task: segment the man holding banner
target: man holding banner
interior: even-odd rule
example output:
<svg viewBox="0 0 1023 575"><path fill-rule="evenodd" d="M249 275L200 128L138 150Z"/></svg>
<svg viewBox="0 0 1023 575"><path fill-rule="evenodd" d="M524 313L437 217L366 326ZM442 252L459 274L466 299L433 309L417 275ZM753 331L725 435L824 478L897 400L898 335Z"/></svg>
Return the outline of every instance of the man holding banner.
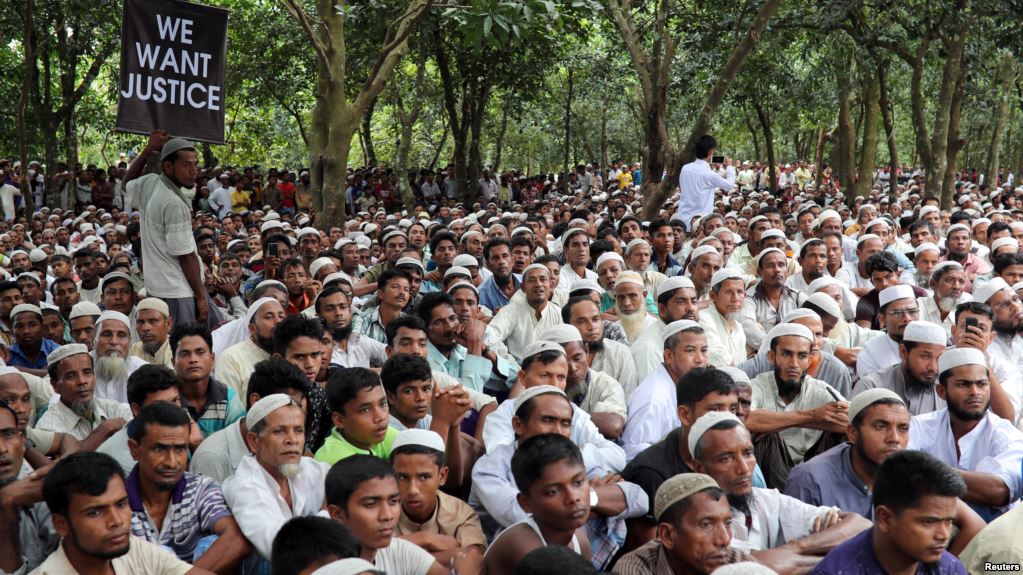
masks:
<svg viewBox="0 0 1023 575"><path fill-rule="evenodd" d="M211 329L223 320L215 305L210 305L203 283L202 266L192 232L191 206L183 191L193 189L198 172L195 144L183 138L169 138L163 130L154 130L145 148L130 165L124 180L129 197L135 198L141 212L142 260L144 267L145 287L148 296L160 298L167 303L174 325L196 322L204 324ZM140 176L150 155L159 150L162 173Z"/></svg>

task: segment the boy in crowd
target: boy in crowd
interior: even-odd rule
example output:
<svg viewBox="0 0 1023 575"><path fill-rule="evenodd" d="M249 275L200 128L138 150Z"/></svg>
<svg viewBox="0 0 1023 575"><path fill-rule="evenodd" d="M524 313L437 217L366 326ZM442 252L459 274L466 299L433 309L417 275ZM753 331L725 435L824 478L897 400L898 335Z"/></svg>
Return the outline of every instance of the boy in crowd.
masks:
<svg viewBox="0 0 1023 575"><path fill-rule="evenodd" d="M398 431L389 425L389 410L386 395L379 376L371 369L355 367L335 370L328 379L326 392L334 429L315 455L316 459L330 465L355 454L373 455L380 458L387 458Z"/></svg>
<svg viewBox="0 0 1023 575"><path fill-rule="evenodd" d="M271 574L276 575L309 575L328 564L341 559L358 557L360 552L359 545L347 527L333 520L318 516L306 516L292 518L280 529L273 542L271 557Z"/></svg>

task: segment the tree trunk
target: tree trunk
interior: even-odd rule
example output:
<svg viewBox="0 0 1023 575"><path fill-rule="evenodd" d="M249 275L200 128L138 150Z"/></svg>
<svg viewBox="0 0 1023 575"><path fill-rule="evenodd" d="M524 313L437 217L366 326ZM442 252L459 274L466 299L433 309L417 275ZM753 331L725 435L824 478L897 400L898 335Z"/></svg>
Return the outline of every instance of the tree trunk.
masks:
<svg viewBox="0 0 1023 575"><path fill-rule="evenodd" d="M377 161L372 136L372 120L376 104L375 97L370 103L365 113L362 118L361 132L364 140L366 156L365 161L368 166L377 166Z"/></svg>
<svg viewBox="0 0 1023 575"><path fill-rule="evenodd" d="M399 134L396 154L395 169L398 174L399 190L405 209L411 211L416 204L416 200L409 177L412 166L409 165L409 157L411 150L414 127L418 121L422 111L423 102L426 96L426 63L427 51L421 46L417 53L415 78L412 90L412 102L407 110L401 96L402 90L396 82L392 82L392 90L395 113L399 123Z"/></svg>
<svg viewBox="0 0 1023 575"><path fill-rule="evenodd" d="M563 173L562 189L567 196L570 192L569 181L570 159L570 151L571 139L570 134L572 117L571 111L574 83L574 77L573 68L569 65L567 80L567 96L565 106L564 135Z"/></svg>
<svg viewBox="0 0 1023 575"><path fill-rule="evenodd" d="M877 76L870 74L863 80L863 100L864 104L863 125L863 136L858 169L859 178L855 185L856 195L864 198L869 197L872 185L877 146L878 132L878 122L880 114L879 96L880 86Z"/></svg>
<svg viewBox="0 0 1023 575"><path fill-rule="evenodd" d="M502 108L502 113L500 126L495 143L495 150L492 169L495 174L499 173L501 166L503 149L508 120L508 106L504 105Z"/></svg>
<svg viewBox="0 0 1023 575"><path fill-rule="evenodd" d="M968 32L968 22L960 26L951 26L946 29L943 41L946 53L940 93L935 105L934 128L931 135L930 150L932 165L926 175L926 193L944 198L946 194L943 187L948 166L948 146L950 131L949 127L952 104L959 78L963 75L962 63L966 37ZM947 195L951 207L951 189Z"/></svg>
<svg viewBox="0 0 1023 575"><path fill-rule="evenodd" d="M945 151L946 155L945 159L946 169L942 185L941 203L944 209L950 209L953 199L958 154L968 142L960 137L961 106L963 97L965 78L963 74L959 74L953 91L950 107L949 119L948 140Z"/></svg>
<svg viewBox="0 0 1023 575"><path fill-rule="evenodd" d="M771 193L774 194L778 192L777 183L776 165L772 126L769 113L764 109L759 101L754 101L753 105L764 133L765 147L767 155L769 188Z"/></svg>
<svg viewBox="0 0 1023 575"><path fill-rule="evenodd" d="M32 30L34 18L33 14L34 0L26 0L23 12L25 24L23 38L23 42L25 73L23 75L23 86L17 102L16 113L17 128L16 132L18 153L21 164L21 176L20 186L22 197L27 199L31 197L30 182L27 176L28 168L27 121L26 114L27 102L31 87L31 76L28 72L34 61ZM26 209L25 218L31 218L31 212ZM47 167L52 170L56 167L51 164ZM5 218L11 214L4 213Z"/></svg>
<svg viewBox="0 0 1023 575"><path fill-rule="evenodd" d="M889 156L889 169L890 173L889 186L889 193L895 196L898 182L897 174L898 170L897 149L894 131L894 112L887 83L887 77L889 64L886 60L883 65L878 67L879 103L881 115L885 130L886 140Z"/></svg>
<svg viewBox="0 0 1023 575"><path fill-rule="evenodd" d="M1017 68L1013 55L1009 52L1004 52L999 72L1002 82L1001 88L998 92L999 98L997 113L997 118L991 143L987 173L987 182L990 188L998 187L998 175L1002 140L1008 118L1010 96L1012 87L1016 79Z"/></svg>
<svg viewBox="0 0 1023 575"><path fill-rule="evenodd" d="M752 121L744 109L743 115L743 119L748 130L749 130L754 152L754 160L759 161L762 159L759 141L759 135Z"/></svg>
<svg viewBox="0 0 1023 575"><path fill-rule="evenodd" d="M608 114L604 113L599 114L601 119L599 140L599 157L597 159L601 167L608 165L607 150L607 120ZM609 98L605 89L604 100L603 98L604 109L606 110L609 104ZM644 171L647 170L645 164L643 167Z"/></svg>
<svg viewBox="0 0 1023 575"><path fill-rule="evenodd" d="M839 104L836 151L835 172L841 185L848 190L854 189L855 181L854 174L856 134L853 125L851 106L851 84L848 72L847 59L843 56L844 61L839 63L836 74Z"/></svg>
<svg viewBox="0 0 1023 575"><path fill-rule="evenodd" d="M818 130L817 146L814 157L815 175L814 185L816 190L820 188L823 176L823 166L824 150L828 139L828 134L825 130L824 126L820 126Z"/></svg>

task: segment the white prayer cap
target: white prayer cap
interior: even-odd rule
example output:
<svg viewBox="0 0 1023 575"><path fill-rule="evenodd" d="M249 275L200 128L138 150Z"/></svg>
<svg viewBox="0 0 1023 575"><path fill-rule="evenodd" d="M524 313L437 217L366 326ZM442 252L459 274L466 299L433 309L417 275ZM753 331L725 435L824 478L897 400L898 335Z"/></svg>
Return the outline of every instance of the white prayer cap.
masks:
<svg viewBox="0 0 1023 575"><path fill-rule="evenodd" d="M33 263L37 263L41 262L47 258L46 252L39 248L33 248L29 254L30 261Z"/></svg>
<svg viewBox="0 0 1023 575"><path fill-rule="evenodd" d="M277 211L271 210L265 214L264 219L265 220L275 220L280 219L280 216Z"/></svg>
<svg viewBox="0 0 1023 575"><path fill-rule="evenodd" d="M30 312L42 317L42 313L41 309L37 306L32 304L23 303L18 305L13 308L10 314L11 321L19 314L23 312Z"/></svg>
<svg viewBox="0 0 1023 575"><path fill-rule="evenodd" d="M725 373L730 376L733 381L737 385L744 384L747 386L751 386L751 381L747 373L736 367L725 365L727 366L717 366L716 369Z"/></svg>
<svg viewBox="0 0 1023 575"><path fill-rule="evenodd" d="M258 400L248 411L245 422L248 429L251 430L273 412L280 408L294 403L290 395L280 393L267 395Z"/></svg>
<svg viewBox="0 0 1023 575"><path fill-rule="evenodd" d="M459 254L453 259L452 264L453 266L468 267L479 267L479 261L473 256L469 254Z"/></svg>
<svg viewBox="0 0 1023 575"><path fill-rule="evenodd" d="M938 362L939 374L964 365L978 365L987 367L987 362L983 352L976 348L954 348L946 350L939 358Z"/></svg>
<svg viewBox="0 0 1023 575"><path fill-rule="evenodd" d="M790 323L779 323L769 330L763 339L760 347L757 353L765 353L770 350L771 344L773 340L779 337L792 336L802 337L808 340L812 346L815 342L815 337L808 327L800 324Z"/></svg>
<svg viewBox="0 0 1023 575"><path fill-rule="evenodd" d="M640 246L650 247L648 241L638 238L632 240L627 244L626 249L626 255L630 254L633 249Z"/></svg>
<svg viewBox="0 0 1023 575"><path fill-rule="evenodd" d="M417 446L426 447L444 453L446 450L444 441L437 432L431 430L414 428L402 430L396 435L391 447L392 456L399 448L406 446Z"/></svg>
<svg viewBox="0 0 1023 575"><path fill-rule="evenodd" d="M299 229L297 235L300 238L306 235L314 235L318 237L320 236L320 232L316 228L310 227L304 227Z"/></svg>
<svg viewBox="0 0 1023 575"><path fill-rule="evenodd" d="M338 250L342 249L345 246L352 243L356 243L355 241L349 238L345 237L340 239L335 243L334 248Z"/></svg>
<svg viewBox="0 0 1023 575"><path fill-rule="evenodd" d="M949 227L945 235L946 238L950 236L953 232L960 231L964 231L968 234L972 231L964 224L958 223Z"/></svg>
<svg viewBox="0 0 1023 575"><path fill-rule="evenodd" d="M144 310L154 310L166 317L170 317L169 308L168 304L161 299L154 297L148 297L141 300L137 305L137 312L140 312Z"/></svg>
<svg viewBox="0 0 1023 575"><path fill-rule="evenodd" d="M683 276L672 276L660 282L656 290L656 298L659 299L663 294L682 288L695 289L695 285L689 277Z"/></svg>
<svg viewBox="0 0 1023 575"><path fill-rule="evenodd" d="M742 427L742 422L736 415L729 411L709 411L699 418L694 423L689 433L688 440L688 446L690 454L694 453L697 445L699 441L708 430L721 423L727 421L733 421Z"/></svg>
<svg viewBox="0 0 1023 575"><path fill-rule="evenodd" d="M973 300L979 303L987 303L990 298L1003 289L1011 289L1005 280L1000 277L994 277L989 281L976 288L973 293Z"/></svg>
<svg viewBox="0 0 1023 575"><path fill-rule="evenodd" d="M947 268L953 268L959 270L963 270L963 266L957 262L949 260L937 263L931 270L931 278L935 277L938 273Z"/></svg>
<svg viewBox="0 0 1023 575"><path fill-rule="evenodd" d="M323 283L324 288L333 283L340 281L344 281L350 285L354 286L354 280L348 274L344 272L339 271L329 274L324 278Z"/></svg>
<svg viewBox="0 0 1023 575"><path fill-rule="evenodd" d="M840 214L836 210L830 209L826 209L821 212L817 218L817 221L821 223L826 220L832 218L841 220Z"/></svg>
<svg viewBox="0 0 1023 575"><path fill-rule="evenodd" d="M617 253L613 251L609 251L602 254L598 257L595 265L595 269L599 269L602 264L608 261L616 261L621 263L622 267L625 267L625 263L623 257Z"/></svg>
<svg viewBox="0 0 1023 575"><path fill-rule="evenodd" d="M514 400L513 407L513 413L517 413L521 406L530 400L540 395L549 394L557 394L567 398L567 396L563 390L558 387L551 385L541 385L527 388ZM558 350L562 349L558 345Z"/></svg>
<svg viewBox="0 0 1023 575"><path fill-rule="evenodd" d="M131 286L131 287L134 292L134 285L130 277L125 272L110 272L103 277L100 286L101 290L105 289L106 285L114 281L121 280L127 281Z"/></svg>
<svg viewBox="0 0 1023 575"><path fill-rule="evenodd" d="M50 366L57 364L67 357L80 354L89 354L89 351L85 344L78 343L64 345L54 350L47 357L47 364Z"/></svg>
<svg viewBox="0 0 1023 575"><path fill-rule="evenodd" d="M331 258L327 257L321 257L312 261L309 267L310 273L314 278L320 269L324 266L333 264L334 262Z"/></svg>
<svg viewBox="0 0 1023 575"><path fill-rule="evenodd" d="M522 359L523 361L528 358L543 352L550 351L556 351L564 355L564 351L560 344L551 341L541 340L537 340L526 346L522 353Z"/></svg>
<svg viewBox="0 0 1023 575"><path fill-rule="evenodd" d="M1015 238L1011 237L1002 237L997 239L992 242L990 250L992 254L999 248L1007 246L1012 246L1017 252L1019 249L1019 243Z"/></svg>
<svg viewBox="0 0 1023 575"><path fill-rule="evenodd" d="M523 271L522 275L523 281L529 273L534 270L542 270L546 272L549 277L550 271L544 264L534 263L526 267Z"/></svg>
<svg viewBox="0 0 1023 575"><path fill-rule="evenodd" d="M940 213L940 209L937 207L932 205L928 205L921 208L919 212L919 217L922 218L928 214L932 212Z"/></svg>
<svg viewBox="0 0 1023 575"><path fill-rule="evenodd" d="M446 292L450 295L458 289L463 288L467 288L472 290L476 295L478 300L479 292L476 286L469 282L464 280L454 281L447 289Z"/></svg>
<svg viewBox="0 0 1023 575"><path fill-rule="evenodd" d="M939 247L935 244L931 242L924 242L917 246L914 250L914 257L919 257L922 253L930 251L941 253Z"/></svg>
<svg viewBox="0 0 1023 575"><path fill-rule="evenodd" d="M876 218L866 223L868 224L864 227L865 231L870 229L877 225L883 225L886 229L891 230L891 225L886 219L882 218Z"/></svg>
<svg viewBox="0 0 1023 575"><path fill-rule="evenodd" d="M690 262L694 263L701 257L705 255L712 254L717 254L719 253L715 247L707 245L702 245L693 250L690 257Z"/></svg>
<svg viewBox="0 0 1023 575"><path fill-rule="evenodd" d="M948 336L944 329L937 324L929 321L919 320L915 320L907 324L903 337L903 341L908 341L929 344L934 344L943 346L947 344Z"/></svg>
<svg viewBox="0 0 1023 575"><path fill-rule="evenodd" d="M812 310L805 308L797 308L782 317L782 323L790 323L796 320L806 318L811 318L819 320L821 319L818 313Z"/></svg>
<svg viewBox="0 0 1023 575"><path fill-rule="evenodd" d="M460 266L451 266L444 274L444 279L454 275L461 275L471 279L471 272L467 268Z"/></svg>
<svg viewBox="0 0 1023 575"><path fill-rule="evenodd" d="M844 316L838 304L832 297L822 293L812 293L803 303L810 303L814 305L830 316L840 320Z"/></svg>
<svg viewBox="0 0 1023 575"><path fill-rule="evenodd" d="M570 295L582 291L595 291L601 294L605 293L605 290L594 280L584 278L574 283L570 291Z"/></svg>
<svg viewBox="0 0 1023 575"><path fill-rule="evenodd" d="M560 344L565 344L573 342L583 342L580 331L573 325L569 324L559 324L548 329L541 335L541 339L554 342Z"/></svg>
<svg viewBox="0 0 1023 575"><path fill-rule="evenodd" d="M744 561L742 562L725 565L720 568L715 570L715 575L778 575L776 571L762 564L751 561Z"/></svg>
<svg viewBox="0 0 1023 575"><path fill-rule="evenodd" d="M879 307L883 307L893 301L901 299L915 299L915 295L911 287L907 285L897 285L886 288L879 293Z"/></svg>
<svg viewBox="0 0 1023 575"><path fill-rule="evenodd" d="M122 323L127 327L130 327L131 323L127 315L114 310L105 310L99 317L96 322L97 327L104 322L110 320L118 321Z"/></svg>
<svg viewBox="0 0 1023 575"><path fill-rule="evenodd" d="M731 280L740 280L744 282L745 279L743 274L738 270L734 268L729 268L725 267L720 269L713 274L710 283L710 287L713 288L724 281Z"/></svg>
<svg viewBox="0 0 1023 575"><path fill-rule="evenodd" d="M1013 283L1012 290L1015 291L1023 290L1023 281L1021 281L1014 284Z"/></svg>
<svg viewBox="0 0 1023 575"><path fill-rule="evenodd" d="M409 257L405 256L398 259L395 263L395 267L408 266L414 266L420 269L425 274L425 267L421 260L413 257Z"/></svg>
<svg viewBox="0 0 1023 575"><path fill-rule="evenodd" d="M532 229L527 226L519 226L514 229L511 233L511 237L514 237L518 235L523 233L527 233L531 234L533 233Z"/></svg>
<svg viewBox="0 0 1023 575"><path fill-rule="evenodd" d="M758 215L750 219L749 224L749 228L753 228L755 224L761 221L767 221L768 219L766 216L762 215Z"/></svg>
<svg viewBox="0 0 1023 575"><path fill-rule="evenodd" d="M587 231L582 228L570 228L563 234L562 238L562 242L566 247L571 238L576 235L581 234L588 236Z"/></svg>
<svg viewBox="0 0 1023 575"><path fill-rule="evenodd" d="M258 290L268 286L273 286L285 291L286 293L288 290L286 285L279 281L275 280L268 279L262 281L258 283L254 289Z"/></svg>
<svg viewBox="0 0 1023 575"><path fill-rule="evenodd" d="M698 323L694 321L685 319L669 323L664 329L662 333L662 342L666 342L671 337L681 332L691 330L698 329L702 333L704 328Z"/></svg>
<svg viewBox="0 0 1023 575"><path fill-rule="evenodd" d="M618 286L631 283L639 286L645 288L642 278L638 273L630 270L627 270L620 273L617 277L614 286L616 290Z"/></svg>
<svg viewBox="0 0 1023 575"><path fill-rule="evenodd" d="M848 411L848 419L851 423L861 411L882 400L893 400L905 406L904 400L892 390L885 388L872 388L864 391L853 397L849 404Z"/></svg>
<svg viewBox="0 0 1023 575"><path fill-rule="evenodd" d="M42 281L39 276L34 273L25 271L17 275L16 279L19 280L23 278L23 277L35 281L36 284L42 285Z"/></svg>
<svg viewBox="0 0 1023 575"><path fill-rule="evenodd" d="M726 234L724 233L732 234L731 230L725 227L720 227L715 229L711 232L710 236L715 237L719 235Z"/></svg>
<svg viewBox="0 0 1023 575"><path fill-rule="evenodd" d="M464 241L468 238L474 235L483 236L482 232L478 230L468 230L461 235L460 241Z"/></svg>
<svg viewBox="0 0 1023 575"><path fill-rule="evenodd" d="M868 234L863 234L858 237L856 244L857 248L864 242L870 239L876 239L880 241L882 240L878 235L874 234L866 233Z"/></svg>
<svg viewBox="0 0 1023 575"><path fill-rule="evenodd" d="M755 259L755 264L756 268L759 268L761 262L768 254L775 253L781 254L783 257L787 259L786 253L777 248L768 248L760 252Z"/></svg>
<svg viewBox="0 0 1023 575"><path fill-rule="evenodd" d="M991 220L990 219L985 217L982 217L975 220L971 223L971 230L979 225L984 224L990 224Z"/></svg>
<svg viewBox="0 0 1023 575"><path fill-rule="evenodd" d="M808 286L808 292L812 294L817 292L822 289L829 286L836 286L843 287L842 283L833 277L825 275L812 281Z"/></svg>
<svg viewBox="0 0 1023 575"><path fill-rule="evenodd" d="M81 301L73 306L69 315L69 320L87 316L99 316L102 314L102 310L94 303L87 301Z"/></svg>
<svg viewBox="0 0 1023 575"><path fill-rule="evenodd" d="M761 242L766 239L772 237L779 237L785 239L784 233L780 230L773 228L763 232L760 239Z"/></svg>
<svg viewBox="0 0 1023 575"><path fill-rule="evenodd" d="M275 219L271 220L267 219L260 227L260 232L264 233L270 230L283 228L283 224L279 221Z"/></svg>

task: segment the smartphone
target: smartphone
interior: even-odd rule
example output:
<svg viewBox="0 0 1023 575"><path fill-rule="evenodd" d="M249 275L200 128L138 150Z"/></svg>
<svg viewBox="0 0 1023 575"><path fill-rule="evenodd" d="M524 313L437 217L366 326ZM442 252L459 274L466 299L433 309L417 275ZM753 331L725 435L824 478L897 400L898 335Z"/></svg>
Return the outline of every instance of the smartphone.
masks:
<svg viewBox="0 0 1023 575"><path fill-rule="evenodd" d="M722 155L714 155L716 156L712 156L712 163L717 164L723 164L725 159L726 158Z"/></svg>
<svg viewBox="0 0 1023 575"><path fill-rule="evenodd" d="M972 327L974 328L978 328L978 322L977 318L973 317L967 317L965 320L965 327L968 328Z"/></svg>
<svg viewBox="0 0 1023 575"><path fill-rule="evenodd" d="M279 250L280 244L275 242L267 246L268 256L271 257L279 257Z"/></svg>

